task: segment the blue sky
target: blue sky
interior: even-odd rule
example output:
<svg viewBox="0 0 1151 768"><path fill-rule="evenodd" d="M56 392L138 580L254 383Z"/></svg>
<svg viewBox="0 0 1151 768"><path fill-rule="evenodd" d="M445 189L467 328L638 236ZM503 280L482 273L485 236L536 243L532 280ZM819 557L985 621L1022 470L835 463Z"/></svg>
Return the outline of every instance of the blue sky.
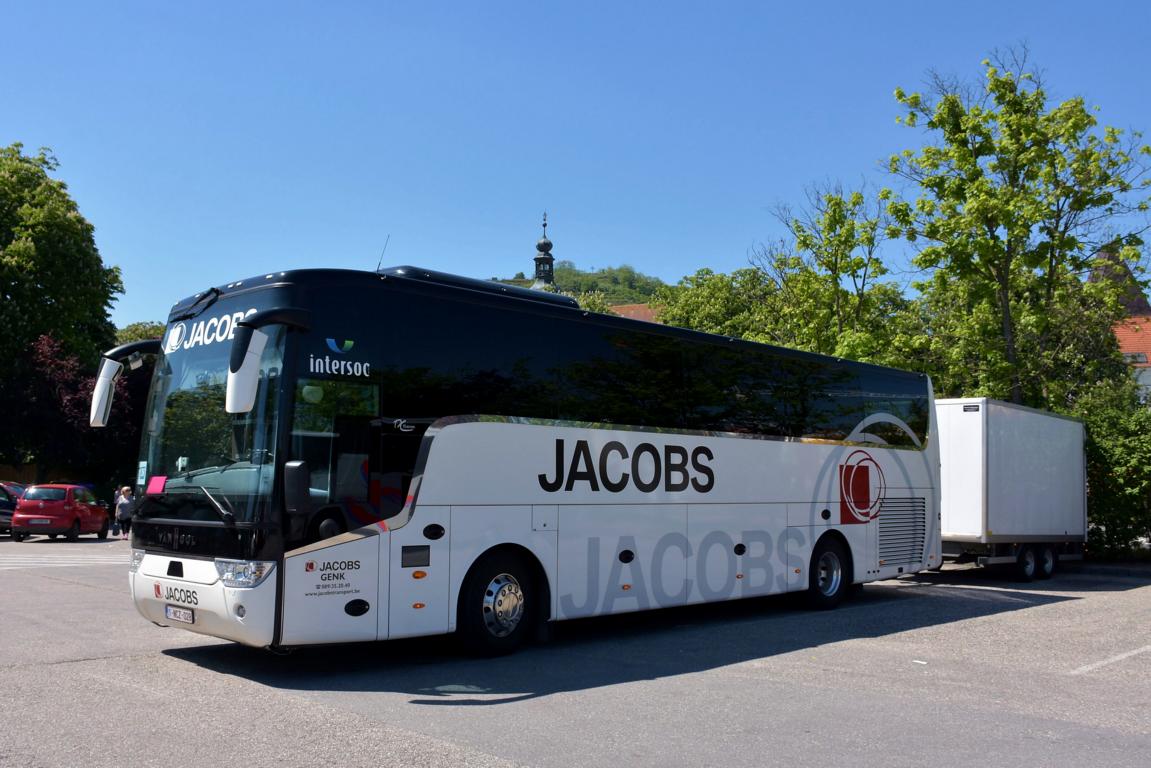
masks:
<svg viewBox="0 0 1151 768"><path fill-rule="evenodd" d="M923 144L922 133L895 125L894 88L920 89L929 70L977 79L989 52L1025 41L1057 100L1079 95L1098 106L1103 124L1151 131L1146 49L1151 3L1016 2L923 3L613 2L160 2L76 3L9 1L0 6L0 143L51 147L81 212L93 223L104 262L120 266L127 289L112 311L115 324L163 319L173 301L207 287L274 270L316 266L373 269L390 234L384 265L414 264L481 278L529 272L545 208L555 255L586 269L627 264L672 283L704 266L723 272L741 268L756 245L780 237L772 206L802 203L805 186L830 181L892 184L878 164L894 151Z"/></svg>

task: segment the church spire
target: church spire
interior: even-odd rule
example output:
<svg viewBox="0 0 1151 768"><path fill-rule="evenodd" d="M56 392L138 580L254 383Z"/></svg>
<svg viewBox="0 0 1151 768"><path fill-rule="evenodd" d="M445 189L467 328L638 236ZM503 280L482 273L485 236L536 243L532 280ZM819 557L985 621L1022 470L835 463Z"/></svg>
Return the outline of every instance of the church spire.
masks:
<svg viewBox="0 0 1151 768"><path fill-rule="evenodd" d="M543 235L536 245L537 252L534 259L535 263L535 272L532 287L538 289L547 286L554 285L554 258L551 254L552 243L547 237L547 215L545 210L543 217Z"/></svg>

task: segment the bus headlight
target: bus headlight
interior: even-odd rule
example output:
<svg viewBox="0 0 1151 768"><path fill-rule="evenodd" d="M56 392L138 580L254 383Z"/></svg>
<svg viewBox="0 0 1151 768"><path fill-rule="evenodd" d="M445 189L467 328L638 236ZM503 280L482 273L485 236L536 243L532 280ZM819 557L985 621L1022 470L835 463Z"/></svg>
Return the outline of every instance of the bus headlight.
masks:
<svg viewBox="0 0 1151 768"><path fill-rule="evenodd" d="M131 557L129 567L130 573L136 573L138 570L145 556L145 551L141 549L131 549Z"/></svg>
<svg viewBox="0 0 1151 768"><path fill-rule="evenodd" d="M244 561L224 559L215 559L215 566L219 576L225 586L235 588L249 588L257 586L264 581L274 568L274 561Z"/></svg>

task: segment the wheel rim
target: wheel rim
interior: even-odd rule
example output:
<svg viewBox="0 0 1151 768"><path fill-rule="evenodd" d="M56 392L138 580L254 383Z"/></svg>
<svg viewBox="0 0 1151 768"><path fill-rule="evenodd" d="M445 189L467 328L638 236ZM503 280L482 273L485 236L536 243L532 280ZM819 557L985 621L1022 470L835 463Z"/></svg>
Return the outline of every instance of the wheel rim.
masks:
<svg viewBox="0 0 1151 768"><path fill-rule="evenodd" d="M1049 574L1054 571L1055 557L1054 552L1049 548L1045 548L1042 553L1042 561L1041 566L1044 573Z"/></svg>
<svg viewBox="0 0 1151 768"><path fill-rule="evenodd" d="M1022 557L1023 561L1023 566L1024 572L1030 575L1034 573L1036 568L1036 557L1034 551L1029 549L1024 552Z"/></svg>
<svg viewBox="0 0 1151 768"><path fill-rule="evenodd" d="M489 633L498 638L509 636L518 627L523 617L524 605L523 593L520 584L513 575L502 573L493 578L485 588L482 606L484 624Z"/></svg>
<svg viewBox="0 0 1151 768"><path fill-rule="evenodd" d="M842 580L842 566L838 557L834 552L826 551L821 555L817 564L817 586L820 593L825 596L832 596L838 591Z"/></svg>

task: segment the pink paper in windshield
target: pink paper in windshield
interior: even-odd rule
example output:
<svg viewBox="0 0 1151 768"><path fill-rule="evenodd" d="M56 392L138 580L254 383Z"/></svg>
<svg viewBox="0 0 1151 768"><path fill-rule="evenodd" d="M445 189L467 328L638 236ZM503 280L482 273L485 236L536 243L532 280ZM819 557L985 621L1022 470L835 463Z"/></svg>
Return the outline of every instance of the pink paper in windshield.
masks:
<svg viewBox="0 0 1151 768"><path fill-rule="evenodd" d="M149 479L145 493L148 495L156 495L163 494L167 478L166 476L154 476Z"/></svg>

